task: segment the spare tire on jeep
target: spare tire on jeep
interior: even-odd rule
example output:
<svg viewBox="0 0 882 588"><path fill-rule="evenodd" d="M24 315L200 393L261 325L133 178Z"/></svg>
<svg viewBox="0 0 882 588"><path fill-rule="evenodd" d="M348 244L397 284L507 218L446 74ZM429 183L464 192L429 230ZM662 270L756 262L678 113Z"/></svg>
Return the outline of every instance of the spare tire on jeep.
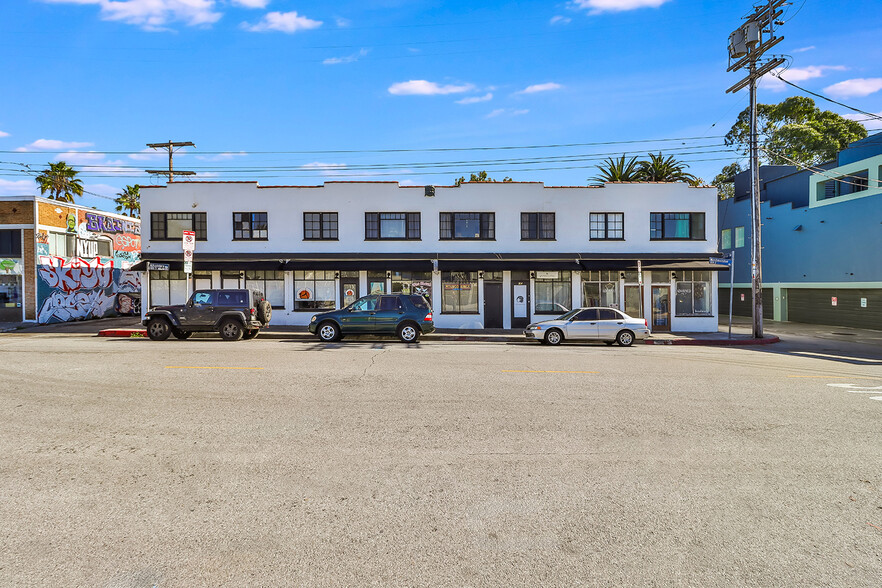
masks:
<svg viewBox="0 0 882 588"><path fill-rule="evenodd" d="M270 303L265 299L260 301L257 305L257 317L261 322L265 324L269 324L272 314L272 307Z"/></svg>

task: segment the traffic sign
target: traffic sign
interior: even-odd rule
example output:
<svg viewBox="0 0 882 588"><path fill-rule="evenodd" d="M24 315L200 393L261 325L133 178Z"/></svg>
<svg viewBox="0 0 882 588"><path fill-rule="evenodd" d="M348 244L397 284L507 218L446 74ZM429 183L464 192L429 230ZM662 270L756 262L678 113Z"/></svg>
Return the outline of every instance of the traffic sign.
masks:
<svg viewBox="0 0 882 588"><path fill-rule="evenodd" d="M183 252L183 257L185 262L192 262L193 260L193 250L189 249L185 249Z"/></svg>
<svg viewBox="0 0 882 588"><path fill-rule="evenodd" d="M183 251L195 251L195 231L183 231L182 241Z"/></svg>
<svg viewBox="0 0 882 588"><path fill-rule="evenodd" d="M709 259L709 263L719 265L724 265L730 268L731 264L731 259L727 258L711 257Z"/></svg>
<svg viewBox="0 0 882 588"><path fill-rule="evenodd" d="M184 265L184 273L187 274L192 274L192 261L185 261L183 265Z"/></svg>

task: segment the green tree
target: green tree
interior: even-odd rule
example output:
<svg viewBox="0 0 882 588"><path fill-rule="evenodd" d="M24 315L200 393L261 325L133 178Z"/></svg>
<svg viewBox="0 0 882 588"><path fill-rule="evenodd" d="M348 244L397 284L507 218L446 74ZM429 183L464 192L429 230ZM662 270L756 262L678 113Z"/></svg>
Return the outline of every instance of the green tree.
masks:
<svg viewBox="0 0 882 588"><path fill-rule="evenodd" d="M723 167L721 171L712 181L712 185L718 188L718 192L720 200L731 198L734 196L734 179L737 174L744 171L739 162L734 162Z"/></svg>
<svg viewBox="0 0 882 588"><path fill-rule="evenodd" d="M35 179L40 189L41 194L45 195L48 191L50 199L74 203L75 196L83 196L83 190L82 181L76 178L77 172L63 161L55 163L50 163L48 168L44 170Z"/></svg>
<svg viewBox="0 0 882 588"><path fill-rule="evenodd" d="M688 164L678 161L672 156L664 157L660 151L657 155L652 153L648 154L650 159L638 162L638 176L640 181L667 182L683 182L693 185L698 185L702 180L684 170L689 167Z"/></svg>
<svg viewBox="0 0 882 588"><path fill-rule="evenodd" d="M777 104L757 104L757 130L761 161L775 165L815 165L835 159L838 152L846 148L849 143L865 138L868 132L860 123L849 120L833 112L820 110L811 98L794 95ZM741 112L725 138L725 144L737 147L746 153L749 147L749 107Z"/></svg>
<svg viewBox="0 0 882 588"><path fill-rule="evenodd" d="M477 174L473 173L470 176L469 182L496 182L498 181L490 177L486 171L482 171ZM459 186L466 181L464 176L462 176L455 180L455 186ZM513 180L509 177L506 176L501 182L512 182Z"/></svg>
<svg viewBox="0 0 882 588"><path fill-rule="evenodd" d="M626 156L624 153L620 158L616 159L609 157L601 164L596 166L599 171L599 174L589 179L589 181L602 183L613 182L629 182L640 181L639 170L639 164L636 156L626 160Z"/></svg>
<svg viewBox="0 0 882 588"><path fill-rule="evenodd" d="M135 186L127 185L125 189L117 193L117 197L114 201L116 204L116 211L121 212L128 211L128 215L136 218L140 218L140 186L136 183Z"/></svg>

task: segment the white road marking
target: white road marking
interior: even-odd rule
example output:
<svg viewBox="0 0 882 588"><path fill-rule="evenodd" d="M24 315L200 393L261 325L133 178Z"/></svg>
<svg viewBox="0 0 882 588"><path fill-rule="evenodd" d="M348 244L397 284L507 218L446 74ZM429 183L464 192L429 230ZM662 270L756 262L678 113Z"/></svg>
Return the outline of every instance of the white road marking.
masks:
<svg viewBox="0 0 882 588"><path fill-rule="evenodd" d="M880 360L865 358L853 357L812 352L792 352L796 355L799 355L817 357L835 359L847 360L882 364L882 360Z"/></svg>
<svg viewBox="0 0 882 588"><path fill-rule="evenodd" d="M861 386L845 383L828 383L827 386L836 388L840 388L847 392L857 394L877 394L882 388L882 386L871 387ZM869 396L868 399L882 401L882 396Z"/></svg>

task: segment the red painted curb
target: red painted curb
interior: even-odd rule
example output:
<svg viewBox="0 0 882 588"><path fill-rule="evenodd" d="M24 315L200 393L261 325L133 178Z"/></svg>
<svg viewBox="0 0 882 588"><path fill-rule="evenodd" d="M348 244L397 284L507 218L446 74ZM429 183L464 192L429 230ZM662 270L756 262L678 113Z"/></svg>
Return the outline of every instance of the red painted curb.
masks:
<svg viewBox="0 0 882 588"><path fill-rule="evenodd" d="M713 346L732 346L763 345L772 344L780 342L780 339L776 336L758 339L666 339L652 340L648 339L644 342L649 345L690 345Z"/></svg>
<svg viewBox="0 0 882 588"><path fill-rule="evenodd" d="M132 337L133 335L146 337L147 333L146 329L106 329L98 332L97 336L104 337Z"/></svg>

